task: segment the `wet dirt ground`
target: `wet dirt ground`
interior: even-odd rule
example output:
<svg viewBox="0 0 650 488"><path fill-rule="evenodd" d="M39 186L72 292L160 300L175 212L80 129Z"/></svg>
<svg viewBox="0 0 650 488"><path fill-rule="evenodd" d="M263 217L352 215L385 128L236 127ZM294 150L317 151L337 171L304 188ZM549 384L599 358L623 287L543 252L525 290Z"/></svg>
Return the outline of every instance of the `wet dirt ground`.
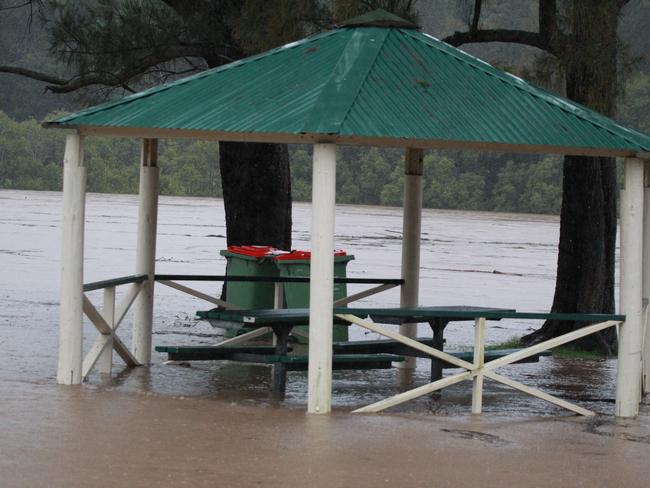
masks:
<svg viewBox="0 0 650 488"><path fill-rule="evenodd" d="M110 380L95 374L81 387L61 387L55 383L58 310L60 193L0 191L0 444L0 486L379 486L495 486L513 482L520 486L649 486L645 471L650 452L650 405L642 405L640 419L618 423L612 421L616 360L591 361L545 357L538 363L511 366L501 373L600 413L595 419L579 419L551 405L487 381L485 388L484 415L479 420L470 416L471 383L457 384L437 396L409 402L382 415L351 415L349 411L427 382L429 362L420 359L414 376L405 380L396 369L360 372L335 372L333 384L334 415L323 417L305 416L306 372L290 372L286 397L279 398L269 392L270 374L268 367L226 363L166 364L163 354L155 354L151 367L126 371L118 361ZM459 304L506 307L526 311L547 311L552 299L558 224L556 217L459 212L424 211L421 303L429 305ZM226 265L217 253L224 245L223 206L218 199L161 198L157 263L159 273L222 274ZM399 277L400 210L387 208L342 206L337 211L337 244L356 256L347 269L349 277ZM86 282L132 274L137 212L134 196L89 195L87 205ZM198 345L219 342L222 332L193 319L194 311L210 306L172 290L157 286L154 343ZM490 322L487 342L501 342L540 325L536 322ZM294 205L294 247L308 248L309 205ZM448 349L462 349L472 343L472 323L451 323L446 334ZM399 303L395 290L370 298L363 304L389 306ZM118 332L127 345L130 341L130 323L126 322ZM86 323L85 342L88 347L97 333ZM372 338L359 329L350 329L353 340ZM217 285L201 289L216 295ZM421 335L431 334L423 325Z"/></svg>

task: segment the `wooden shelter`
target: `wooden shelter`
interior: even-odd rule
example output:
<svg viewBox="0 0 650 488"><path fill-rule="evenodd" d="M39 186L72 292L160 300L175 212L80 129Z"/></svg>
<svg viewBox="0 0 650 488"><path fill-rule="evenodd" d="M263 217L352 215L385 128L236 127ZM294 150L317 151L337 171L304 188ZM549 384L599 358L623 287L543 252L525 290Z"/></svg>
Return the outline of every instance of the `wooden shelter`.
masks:
<svg viewBox="0 0 650 488"><path fill-rule="evenodd" d="M331 348L333 312L333 264L335 204L336 144L401 147L406 149L401 306L418 306L420 228L422 197L422 153L424 149L453 149L625 157L625 187L621 200L621 311L626 317L620 329L616 414L622 418L637 415L644 366L647 390L649 381L650 341L645 340L645 363L641 364L644 327L642 298L650 298L650 189L644 188L645 167L650 160L650 138L573 102L536 87L423 33L406 21L383 11L376 11L319 34L255 56L45 123L49 127L73 129L76 133L67 137L64 170L63 250L58 382L75 385L98 360L109 372L112 347L130 364L150 363L158 192L157 139L171 138L313 144L313 202L308 412L325 414L331 410ZM143 139L140 180L140 210L135 271L139 277L122 305L115 309L114 294L104 296L110 313L99 313L83 294L83 238L86 171L83 165L83 140L91 136L131 137ZM82 355L82 313L90 317L102 332L84 366ZM116 328L134 299L136 305L132 352L115 335ZM482 363L473 369L461 379L482 378ZM398 337L413 337L415 327L404 324Z"/></svg>

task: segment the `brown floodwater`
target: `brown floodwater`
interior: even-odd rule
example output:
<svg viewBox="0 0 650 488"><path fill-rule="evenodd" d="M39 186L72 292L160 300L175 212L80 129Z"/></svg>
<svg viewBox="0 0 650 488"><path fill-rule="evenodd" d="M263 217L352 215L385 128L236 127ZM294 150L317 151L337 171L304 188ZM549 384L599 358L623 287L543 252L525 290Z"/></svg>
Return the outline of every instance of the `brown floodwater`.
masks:
<svg viewBox="0 0 650 488"><path fill-rule="evenodd" d="M549 216L425 210L423 220L421 303L425 305L469 305L514 308L523 311L548 311L553 294L558 218ZM53 382L56 366L59 274L61 193L52 192L0 191L0 344L3 350L0 380ZM165 364L166 355L154 353L151 369L122 372L119 361L110 388L132 392L149 391L166 395L217 399L255 405L280 405L301 411L306 403L306 372L290 372L286 397L278 398L269 392L269 367L218 362L197 362L182 366ZM225 262L218 251L226 246L221 199L162 197L160 203L157 267L159 273L224 274ZM135 196L89 194L87 204L85 282L133 274L136 233L137 201ZM356 257L348 266L349 277L399 277L401 209L344 205L337 207L336 244ZM542 358L539 363L515 365L507 369L509 376L568 398L603 413L613 411L615 360L585 361ZM211 305L160 285L156 288L154 345L200 345L218 342L224 332L194 318L194 312ZM418 370L406 385L396 369L358 372L334 372L333 407L348 411L398 392L407 386L427 382L429 361L418 359ZM487 383L485 409L492 415L555 415L557 408L499 386ZM462 383L443 391L442 401L424 399L406 404L396 410L460 414L467 411L469 383ZM525 334L541 322L508 320L488 323L487 343L497 343ZM294 248L309 248L310 205L298 202L294 206ZM447 349L466 349L473 341L472 322L452 322L446 329ZM396 288L357 303L370 306L395 306L400 302ZM377 336L354 326L350 330L352 339L369 339ZM130 322L128 317L118 332L125 342L130 342ZM192 285L217 295L220 283ZM85 342L88 347L96 334L91 324L86 324ZM92 375L86 388L99 388L102 383L98 375ZM420 335L431 335L428 326L421 325ZM89 295L100 303L101 291Z"/></svg>
<svg viewBox="0 0 650 488"><path fill-rule="evenodd" d="M649 454L648 404L643 405L640 420L620 424L612 421L616 360L593 361L544 357L537 363L505 367L501 373L606 415L593 420L576 419L554 406L486 381L483 418L479 420L470 417L471 386L468 381L390 410L388 415L356 416L347 412L428 381L428 361L420 359L414 376L404 380L397 369L334 373L332 417L306 417L306 372L290 372L285 397L268 392L271 377L269 367L222 362L166 363L166 355L155 353L151 368L124 369L118 359L112 379L93 374L81 388L60 387L55 383L58 309L61 193L52 192L0 191L0 418L0 486L165 486L169 485L278 486L306 484L336 486L381 484L420 486L438 478L439 486L458 485L458 472L486 487L505 480L525 486L580 486L559 481L569 472L592 481L588 486L642 486L641 458ZM423 217L421 304L495 306L527 311L547 311L552 301L559 219L545 216L426 210ZM159 273L224 274L225 262L218 252L226 245L221 199L161 197L157 263ZM336 245L357 257L348 265L348 277L399 277L401 217L400 209L341 205L337 208ZM87 206L85 282L133 274L137 208L134 196L88 194ZM210 305L160 285L156 289L154 345L199 345L219 342L224 332L194 318L194 312ZM487 343L501 342L540 326L537 321L489 322ZM309 248L310 205L294 204L294 248ZM467 349L473 338L472 323L451 323L446 331L447 349ZM392 290L359 303L370 306L393 306L399 303L398 291ZM369 339L377 336L351 327L352 339ZM118 331L125 342L130 343L129 317ZM87 322L84 341L88 348L95 337L93 327ZM196 284L197 288L217 295L219 284ZM427 335L429 327L421 326L419 335ZM94 292L90 299L101 300L101 293Z"/></svg>
<svg viewBox="0 0 650 488"><path fill-rule="evenodd" d="M328 416L316 416L281 408L271 408L139 391L123 392L108 388L63 387L54 385L1 382L0 486L37 488L202 486L233 487L366 487L387 486L412 487L541 487L640 488L648 486L647 466L650 455L650 423L647 415L636 420L616 422L608 416L591 419L563 416L506 418L412 414L358 415L337 411Z"/></svg>

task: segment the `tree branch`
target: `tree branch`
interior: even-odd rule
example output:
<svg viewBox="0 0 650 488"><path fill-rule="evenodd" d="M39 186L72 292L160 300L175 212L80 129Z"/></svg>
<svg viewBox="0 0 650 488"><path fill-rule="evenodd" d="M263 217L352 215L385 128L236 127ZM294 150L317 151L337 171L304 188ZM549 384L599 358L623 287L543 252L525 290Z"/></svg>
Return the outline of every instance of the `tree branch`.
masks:
<svg viewBox="0 0 650 488"><path fill-rule="evenodd" d="M186 57L200 57L201 53L191 48L170 47L166 52L148 56L143 58L136 64L116 73L105 71L86 72L67 80L25 68L9 66L0 66L0 72L15 74L47 83L46 90L55 93L68 93L92 85L103 85L112 87L121 86L128 90L132 91L128 86L129 81L145 72L152 67L176 59Z"/></svg>
<svg viewBox="0 0 650 488"><path fill-rule="evenodd" d="M474 0L473 15L468 32L456 32L452 35L442 40L456 47L463 44L474 43L501 42L522 44L537 48L558 56L561 52L561 47L566 40L563 33L559 30L557 20L557 0L539 0L539 32L504 29L490 29L482 30L478 29L483 4L482 0ZM626 2L630 0L619 0Z"/></svg>
<svg viewBox="0 0 650 488"><path fill-rule="evenodd" d="M517 43L534 47L547 51L547 46L543 43L542 36L538 33L518 30L500 29L489 29L487 30L479 30L467 32L455 32L454 34L443 39L443 41L456 47L463 44L474 43L500 42Z"/></svg>
<svg viewBox="0 0 650 488"><path fill-rule="evenodd" d="M0 65L0 72L14 74L22 76L47 83L54 85L65 85L68 81L54 76L32 70L25 68L10 66L6 66Z"/></svg>

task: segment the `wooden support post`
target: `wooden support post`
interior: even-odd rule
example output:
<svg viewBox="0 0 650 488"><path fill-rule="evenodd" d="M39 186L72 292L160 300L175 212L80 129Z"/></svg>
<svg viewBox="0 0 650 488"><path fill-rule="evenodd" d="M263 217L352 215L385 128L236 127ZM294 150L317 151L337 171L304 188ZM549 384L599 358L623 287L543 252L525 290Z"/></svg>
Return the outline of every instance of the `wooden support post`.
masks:
<svg viewBox="0 0 650 488"><path fill-rule="evenodd" d="M478 318L475 320L474 343L474 349L473 362L474 368L478 370L478 373L473 377L472 398L472 414L476 415L481 414L482 410L483 375L481 371L483 367L484 363L485 337L485 318Z"/></svg>
<svg viewBox="0 0 650 488"><path fill-rule="evenodd" d="M416 307L419 303L419 285L421 230L423 153L422 149L407 148L405 157L404 196L401 276L405 283L401 286L400 307ZM410 338L417 338L417 324L401 324L399 333ZM399 368L414 369L416 365L416 357L407 357L405 361L397 364Z"/></svg>
<svg viewBox="0 0 650 488"><path fill-rule="evenodd" d="M331 407L333 316L333 274L334 260L333 256L334 242L336 166L336 146L332 144L314 144L313 161L312 214L310 293L308 391L308 412L322 414L331 412Z"/></svg>
<svg viewBox="0 0 650 488"><path fill-rule="evenodd" d="M643 177L644 165L641 159L625 158L625 190L621 192L620 215L621 224L620 293L620 310L626 317L619 330L617 386L615 410L617 417L626 418L637 416L640 397L641 379L642 311L642 267L643 247L642 243L643 229Z"/></svg>
<svg viewBox="0 0 650 488"><path fill-rule="evenodd" d="M278 362L273 365L272 370L272 391L279 393L284 393L286 389L287 372L287 368L286 364L282 362ZM289 328L285 326L273 326L274 337L275 353L278 356L287 356L288 346Z"/></svg>
<svg viewBox="0 0 650 488"><path fill-rule="evenodd" d="M106 374L111 375L112 370L113 333L115 332L115 287L109 287L104 289L104 297L102 315L107 323L112 329L113 332L107 337L107 342L106 346L102 351L98 359L98 366L100 374Z"/></svg>
<svg viewBox="0 0 650 488"><path fill-rule="evenodd" d="M78 135L67 135L64 162L61 276L59 339L59 351L57 377L58 383L67 385L80 384L82 380L83 306L83 271L86 171L83 165L83 137Z"/></svg>
<svg viewBox="0 0 650 488"><path fill-rule="evenodd" d="M159 170L157 166L157 139L144 139L142 147L140 177L138 229L136 267L136 274L145 274L149 276L148 280L142 283L143 287L134 304L134 317L132 347L134 356L140 364L148 364L151 360L152 329L155 263L159 178Z"/></svg>
<svg viewBox="0 0 650 488"><path fill-rule="evenodd" d="M433 335L433 347L441 351L444 351L444 329L448 322L442 318L437 318L429 322ZM430 379L432 383L443 378L443 362L439 359L432 357L430 371Z"/></svg>
<svg viewBox="0 0 650 488"><path fill-rule="evenodd" d="M274 309L282 309L284 306L284 283L280 282L276 282L274 285Z"/></svg>
<svg viewBox="0 0 650 488"><path fill-rule="evenodd" d="M643 223L643 296L644 314L643 319L644 329L644 333L642 355L642 395L647 395L650 391L650 297L650 160L644 160L644 200Z"/></svg>

